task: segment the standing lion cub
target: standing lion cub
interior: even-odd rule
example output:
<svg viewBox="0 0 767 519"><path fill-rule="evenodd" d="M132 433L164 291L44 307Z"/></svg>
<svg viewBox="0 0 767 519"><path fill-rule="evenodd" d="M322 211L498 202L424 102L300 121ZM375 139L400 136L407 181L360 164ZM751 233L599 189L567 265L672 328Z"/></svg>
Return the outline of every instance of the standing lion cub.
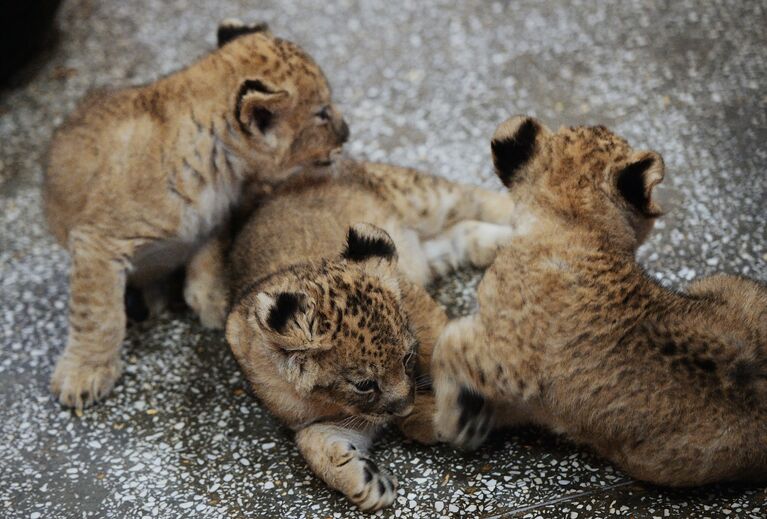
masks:
<svg viewBox="0 0 767 519"><path fill-rule="evenodd" d="M72 257L70 286L68 343L53 373L51 388L63 404L80 408L106 396L121 373L120 350L125 330L123 299L127 280L146 290L173 269L184 264L197 245L221 223L237 200L244 185L254 178L271 180L300 165L328 163L330 152L341 146L348 136L348 128L331 101L327 80L312 59L294 44L271 36L265 25L246 26L233 20L218 27L219 48L190 66L146 86L89 94L54 136L44 186L45 211L51 231Z"/></svg>
<svg viewBox="0 0 767 519"><path fill-rule="evenodd" d="M637 479L670 486L700 485L718 481L764 479L767 475L767 287L750 279L722 275L696 280L685 293L668 290L649 277L635 259L635 253L661 213L653 198L653 189L664 177L664 164L657 152L637 151L603 127L562 128L554 134L533 118L513 117L498 127L491 144L497 173L509 189L515 215L533 222L527 232L519 233L497 256L478 288L479 313L449 324L435 347L432 368L436 400L435 431L438 438L471 448L481 443L494 421L537 423L590 446Z"/></svg>

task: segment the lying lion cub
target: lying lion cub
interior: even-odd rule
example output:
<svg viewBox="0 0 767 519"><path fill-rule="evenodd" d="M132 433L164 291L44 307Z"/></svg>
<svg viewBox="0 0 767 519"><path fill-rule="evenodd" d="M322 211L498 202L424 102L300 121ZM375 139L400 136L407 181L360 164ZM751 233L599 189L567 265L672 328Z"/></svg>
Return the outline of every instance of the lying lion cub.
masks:
<svg viewBox="0 0 767 519"><path fill-rule="evenodd" d="M121 372L120 350L127 320L123 308L126 281L147 291L176 267L183 266L196 247L220 224L238 200L243 186L254 179L275 178L300 165L328 162L330 153L341 146L348 136L348 128L331 101L329 85L318 65L296 45L271 36L264 24L249 26L229 20L218 29L219 48L185 69L145 86L90 94L54 135L43 191L46 216L52 233L68 250L72 259L70 286L68 343L56 366L50 386L63 404L81 409L108 394Z"/></svg>
<svg viewBox="0 0 767 519"><path fill-rule="evenodd" d="M226 261L220 241L202 250L189 266L185 297L207 325L222 326L229 297L225 287L231 287L231 308L226 325L226 337L249 383L267 408L295 431L298 447L315 473L366 511L388 506L395 497L396 480L375 464L367 454L374 433L386 422L409 415L413 408L417 357L428 370L429 353L447 318L442 310L421 287L446 269L468 263L482 268L491 262L498 247L512 234L507 195L461 185L410 170L381 165L342 162L337 177L290 181L259 206L236 238Z"/></svg>
<svg viewBox="0 0 767 519"><path fill-rule="evenodd" d="M535 119L515 116L498 127L491 143L497 173L508 188L515 214L534 222L528 232L520 233L498 255L478 288L479 313L449 324L434 350L433 375L436 403L435 429L437 438L472 448L483 440L496 417L505 422L534 422L592 447L635 478L657 484L676 486L700 485L718 481L764 479L767 475L767 286L750 279L721 275L696 280L685 293L668 290L649 277L635 259L635 253L660 214L652 193L664 176L664 163L656 152L635 150L604 127L563 128L554 133Z"/></svg>

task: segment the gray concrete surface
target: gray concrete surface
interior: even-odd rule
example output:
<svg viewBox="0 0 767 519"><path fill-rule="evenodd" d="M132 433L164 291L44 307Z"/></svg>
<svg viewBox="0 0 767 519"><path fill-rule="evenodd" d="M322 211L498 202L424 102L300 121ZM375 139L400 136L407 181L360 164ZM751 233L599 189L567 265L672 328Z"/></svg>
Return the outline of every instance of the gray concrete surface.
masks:
<svg viewBox="0 0 767 519"><path fill-rule="evenodd" d="M48 394L47 380L65 337L68 260L42 226L38 188L43 154L52 129L87 89L98 86L142 83L178 68L213 47L216 21L229 16L269 21L276 33L303 43L325 69L353 128L349 154L423 168L456 179L499 187L490 169L488 142L494 126L511 113L534 113L552 126L575 123L608 124L637 146L656 149L664 155L668 169L664 194L669 212L639 257L652 276L675 288L696 276L723 271L767 279L767 5L764 0L721 2L668 1L456 2L444 1L317 2L292 0L210 2L206 0L130 1L68 0L60 14L61 42L16 89L0 93L0 517L356 517L349 505L310 474L292 444L291 437L243 391L243 381L219 334L203 331L189 315L170 315L129 331L124 354L128 369L110 399L79 417L59 407ZM721 486L690 491L669 491L638 484L589 453L534 429L500 434L475 454L412 445L388 432L374 455L400 478L399 499L384 517L766 517L765 487ZM465 273L435 289L455 314L470 311L477 274Z"/></svg>

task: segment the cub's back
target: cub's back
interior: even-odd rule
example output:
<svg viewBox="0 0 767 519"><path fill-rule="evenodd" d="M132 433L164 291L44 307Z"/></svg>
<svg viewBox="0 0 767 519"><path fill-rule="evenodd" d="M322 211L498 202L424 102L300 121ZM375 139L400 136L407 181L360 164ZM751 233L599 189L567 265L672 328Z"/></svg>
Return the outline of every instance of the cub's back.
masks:
<svg viewBox="0 0 767 519"><path fill-rule="evenodd" d="M78 218L89 205L89 200L96 189L98 178L109 171L109 164L120 160L116 155L125 150L119 145L120 129L129 127L133 135L145 135L148 140L151 135L145 127L151 124L148 119L142 124L137 119L135 111L135 100L141 89L131 88L117 91L100 90L89 93L79 104L77 108L55 132L50 147L43 183L44 210L52 233L61 244L66 242L68 231L76 225Z"/></svg>
<svg viewBox="0 0 767 519"><path fill-rule="evenodd" d="M233 280L236 286L288 267L296 263L336 256L343 248L349 226L354 223L363 222L383 227L391 217L392 211L387 202L366 185L360 176L365 166L343 164L341 175L337 177L299 177L290 181L262 203L250 216L248 222L237 235L231 254L231 263Z"/></svg>
<svg viewBox="0 0 767 519"><path fill-rule="evenodd" d="M196 111L208 117L222 101L231 81L221 60L223 51L219 50L205 55L193 63L155 81L142 85L119 88L100 88L87 93L52 136L43 184L44 208L51 232L61 244L66 242L68 233L88 210L96 210L95 205L104 205L105 201L94 201L101 191L115 192L154 170L164 158L175 153L173 146L180 122L189 110L181 110L180 106L194 106ZM157 179L153 178L143 182L151 186ZM230 47L225 52L234 52Z"/></svg>

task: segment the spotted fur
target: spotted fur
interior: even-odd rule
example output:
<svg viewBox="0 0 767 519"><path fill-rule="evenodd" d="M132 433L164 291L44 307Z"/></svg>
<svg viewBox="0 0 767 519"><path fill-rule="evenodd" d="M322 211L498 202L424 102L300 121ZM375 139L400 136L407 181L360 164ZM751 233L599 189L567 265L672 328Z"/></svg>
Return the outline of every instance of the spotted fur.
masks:
<svg viewBox="0 0 767 519"><path fill-rule="evenodd" d="M159 279L185 263L198 244L215 230L238 202L243 187L257 179L281 179L295 167L326 161L348 136L348 128L331 102L329 85L318 65L295 44L271 36L266 30L230 32L234 24L230 21L219 35L227 43L186 68L146 86L90 94L54 134L43 191L49 230L72 255L68 342L54 372L51 387L63 405L81 408L108 394L120 373L120 350L125 328L123 297L128 279L147 294Z"/></svg>
<svg viewBox="0 0 767 519"><path fill-rule="evenodd" d="M243 371L259 398L277 417L297 431L298 447L315 473L363 509L374 510L390 504L395 497L396 480L369 459L367 450L378 427L395 419L408 435L426 443L432 441L430 422L421 415L411 416L415 395L414 373L418 364L426 374L432 346L447 318L422 287L446 269L469 263L484 268L512 230L507 195L451 182L414 171L390 166L339 161L332 177L307 173L282 185L257 207L235 239L227 256L225 240L212 241L190 264L185 297L207 325L222 326L229 297L232 305L226 321L227 339ZM295 301L297 294L303 304L280 304L281 300ZM417 398L431 398L425 392Z"/></svg>
<svg viewBox="0 0 767 519"><path fill-rule="evenodd" d="M657 153L633 150L626 141L602 127L563 128L554 134L538 121L516 116L499 126L492 141L495 163L502 178L513 178L509 194L518 218L527 213L534 224L502 250L478 287L479 313L448 325L435 348L432 367L436 394L435 428L439 437L467 447L476 447L496 423L537 423L593 448L635 478L661 485L690 486L725 480L763 480L767 474L767 286L749 279L722 275L697 280L684 292L671 291L650 278L635 261L635 253L661 212L653 199L653 189L664 177L663 161ZM515 139L518 131L535 127L533 138ZM518 142L527 142L528 150L515 149Z"/></svg>

